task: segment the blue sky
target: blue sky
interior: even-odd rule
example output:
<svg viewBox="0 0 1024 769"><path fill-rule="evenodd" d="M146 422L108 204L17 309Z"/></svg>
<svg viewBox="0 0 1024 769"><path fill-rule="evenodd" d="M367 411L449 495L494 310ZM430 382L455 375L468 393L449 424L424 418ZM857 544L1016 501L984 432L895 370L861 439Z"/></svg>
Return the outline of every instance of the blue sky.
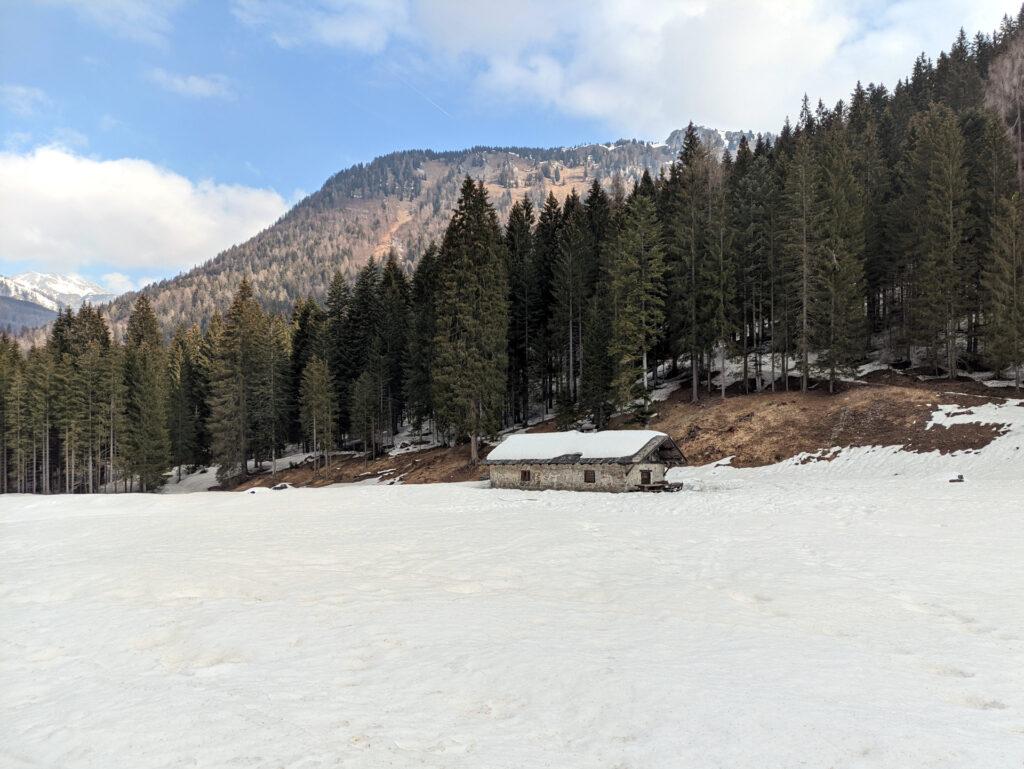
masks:
<svg viewBox="0 0 1024 769"><path fill-rule="evenodd" d="M858 0L854 2L744 0L614 0L498 3L445 0L46 0L39 2L0 0L0 275L30 269L76 272L121 290L186 269L269 224L303 193L311 192L336 170L393 150L413 147L456 148L480 144L561 145L631 136L658 139L690 120L717 127L776 130L786 114L794 112L804 91L831 102L846 95L857 79L895 81L922 50L932 55L947 46L959 27L992 29L1020 4L1003 0Z"/></svg>

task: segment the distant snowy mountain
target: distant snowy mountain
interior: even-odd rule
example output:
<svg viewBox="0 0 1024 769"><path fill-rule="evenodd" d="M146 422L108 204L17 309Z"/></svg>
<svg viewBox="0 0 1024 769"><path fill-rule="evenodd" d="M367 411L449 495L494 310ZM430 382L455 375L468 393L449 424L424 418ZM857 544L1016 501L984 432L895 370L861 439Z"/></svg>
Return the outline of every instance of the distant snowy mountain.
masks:
<svg viewBox="0 0 1024 769"><path fill-rule="evenodd" d="M12 331L44 325L52 319L58 311L66 308L77 309L84 303L99 304L111 301L116 295L99 285L78 276L49 273L26 272L10 277L0 276L0 305L4 308L0 312L0 329Z"/></svg>
<svg viewBox="0 0 1024 769"><path fill-rule="evenodd" d="M117 296L100 285L75 275L65 275L52 273L24 272L9 278L0 277L0 295L11 296L35 303L55 311L66 308L77 309L86 301L95 304L107 302Z"/></svg>

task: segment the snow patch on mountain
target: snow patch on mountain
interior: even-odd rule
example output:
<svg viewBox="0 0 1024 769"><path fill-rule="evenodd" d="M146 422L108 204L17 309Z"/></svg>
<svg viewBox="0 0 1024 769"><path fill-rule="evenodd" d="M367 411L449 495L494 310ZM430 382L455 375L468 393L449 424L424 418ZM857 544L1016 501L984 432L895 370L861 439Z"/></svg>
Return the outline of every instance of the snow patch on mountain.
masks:
<svg viewBox="0 0 1024 769"><path fill-rule="evenodd" d="M79 276L29 271L9 277L0 276L0 296L6 296L35 304L53 311L58 311L66 308L77 309L85 302L97 304L112 300L117 295L97 284Z"/></svg>

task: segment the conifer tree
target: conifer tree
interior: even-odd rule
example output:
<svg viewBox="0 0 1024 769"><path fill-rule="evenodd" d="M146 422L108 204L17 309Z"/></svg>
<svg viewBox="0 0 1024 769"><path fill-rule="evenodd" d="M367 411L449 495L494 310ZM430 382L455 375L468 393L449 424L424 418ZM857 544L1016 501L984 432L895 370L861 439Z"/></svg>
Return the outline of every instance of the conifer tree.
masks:
<svg viewBox="0 0 1024 769"><path fill-rule="evenodd" d="M727 181L730 170L727 163L713 169L710 187L707 238L708 268L712 276L709 282L709 338L718 345L720 353L720 378L721 397L725 398L726 384L726 356L733 346L733 339L737 326L735 301L737 273L734 255L733 232L730 226L728 211Z"/></svg>
<svg viewBox="0 0 1024 769"><path fill-rule="evenodd" d="M713 162L702 143L692 122L687 128L680 157L671 167L662 192L662 220L667 276L666 314L668 319L666 330L669 354L673 356L686 352L690 356L691 398L695 403L699 399L700 355L709 344L707 311L709 290L707 269L709 173Z"/></svg>
<svg viewBox="0 0 1024 769"><path fill-rule="evenodd" d="M290 389L291 339L288 324L279 316L262 317L259 356L253 389L254 396L253 437L261 456L270 456L272 474L276 475L278 455L285 442L288 432L292 394ZM329 433L333 436L336 431L334 425Z"/></svg>
<svg viewBox="0 0 1024 769"><path fill-rule="evenodd" d="M290 392L297 396L301 389L301 377L307 363L314 355L318 355L326 361L332 360L332 354L327 345L327 320L323 308L313 299L307 297L296 302L292 312L291 379ZM351 351L346 347L342 352L334 356L338 379L342 380L350 365L347 358ZM302 433L297 402L292 403L290 435L297 441L301 439ZM345 389L339 384L339 397ZM344 356L344 363L337 360L338 356ZM347 336L345 341L335 343L343 345L347 343Z"/></svg>
<svg viewBox="0 0 1024 769"><path fill-rule="evenodd" d="M801 391L806 392L808 386L809 362L812 340L812 317L811 310L813 287L816 222L815 161L809 139L802 136L797 142L792 159L786 163L783 199L785 262L786 279L785 290L790 300L788 304L795 320L794 327L801 374ZM784 355L783 374L788 374Z"/></svg>
<svg viewBox="0 0 1024 769"><path fill-rule="evenodd" d="M627 203L623 224L613 248L616 255L612 268L612 284L618 310L614 319L610 344L616 369L614 387L619 402L628 405L639 397L643 414L649 403L648 380L648 354L660 335L664 317L664 279L665 267L661 234L653 201L650 197L638 193Z"/></svg>
<svg viewBox="0 0 1024 769"><path fill-rule="evenodd" d="M407 408L412 426L418 432L422 432L425 421L433 419L432 376L436 330L437 246L432 242L420 258L416 267L411 288L411 310L410 335L406 363L405 379Z"/></svg>
<svg viewBox="0 0 1024 769"><path fill-rule="evenodd" d="M864 207L861 189L855 177L852 155L843 127L837 124L824 133L816 187L816 263L814 271L816 279L815 314L818 320L818 346L822 351L819 365L829 370L829 388L832 393L839 374L852 372L855 362L863 355L865 339L864 326L863 252L864 248Z"/></svg>
<svg viewBox="0 0 1024 769"><path fill-rule="evenodd" d="M586 213L574 189L567 200L563 210L564 217L558 240L558 251L555 266L555 282L552 338L558 341L561 348L562 378L559 393L559 423L565 426L577 420L576 406L582 326L582 317L588 249Z"/></svg>
<svg viewBox="0 0 1024 769"><path fill-rule="evenodd" d="M194 390L193 378L194 374L194 359L189 348L186 329L179 327L171 341L168 353L168 375L169 379L168 402L169 429L171 445L172 461L178 481L180 482L184 466L195 464L195 457L198 451L197 442L198 415L192 399Z"/></svg>
<svg viewBox="0 0 1024 769"><path fill-rule="evenodd" d="M1019 195L1015 194L1013 198L1000 201L997 211L988 264L985 271L983 284L988 318L986 352L996 369L1001 371L1013 367L1015 387L1019 390L1024 366L1024 219Z"/></svg>
<svg viewBox="0 0 1024 769"><path fill-rule="evenodd" d="M367 458L376 457L383 442L383 434L387 425L386 400L386 368L379 341L375 339L367 354L365 367L353 385L350 398L350 407L352 418L351 429L354 437L362 441Z"/></svg>
<svg viewBox="0 0 1024 769"><path fill-rule="evenodd" d="M534 243L533 233L534 221L533 205L528 196L524 197L512 205L504 235L508 262L506 267L509 283L508 366L507 386L508 390L508 409L510 422L528 424L530 403L531 330L535 325L532 320L535 312L533 291L536 285L531 270L534 265L533 247Z"/></svg>
<svg viewBox="0 0 1024 769"><path fill-rule="evenodd" d="M410 287L405 275L398 266L396 255L391 252L382 271L380 294L381 311L378 332L385 371L384 405L388 426L392 434L396 433L405 414L404 368L408 343Z"/></svg>
<svg viewBox="0 0 1024 769"><path fill-rule="evenodd" d="M329 452L334 448L335 440L336 410L335 391L328 366L319 356L314 355L309 361L303 373L300 395L300 414L304 433L313 451L321 454L324 468L327 466Z"/></svg>
<svg viewBox="0 0 1024 769"><path fill-rule="evenodd" d="M436 348L433 376L435 408L441 425L457 437L469 435L472 460L477 463L479 437L495 432L500 426L507 359L507 284L504 249L496 214L488 201L484 188L467 177L462 186L457 207L445 234L440 253Z"/></svg>
<svg viewBox="0 0 1024 769"><path fill-rule="evenodd" d="M260 361L260 343L259 330L262 325L262 313L255 300L249 280L243 279L221 326L217 328L211 327L210 343L212 352L209 425L212 461L218 465L217 477L223 484L236 482L248 473L248 460L252 456L254 427L257 399L255 388Z"/></svg>
<svg viewBox="0 0 1024 769"><path fill-rule="evenodd" d="M347 413L348 391L352 378L347 369L347 351L345 347L345 334L352 293L351 286L341 271L336 271L332 279L328 291L326 303L326 359L336 390L340 433L344 433L344 428L347 423Z"/></svg>
<svg viewBox="0 0 1024 769"><path fill-rule="evenodd" d="M904 210L914 212L907 221L914 267L910 306L911 340L932 349L936 366L939 351L943 351L948 375L955 379L958 353L957 344L963 299L959 266L966 223L966 179L963 139L954 115L946 106L934 104L914 119L912 127L914 137L908 157L909 168L908 205Z"/></svg>
<svg viewBox="0 0 1024 769"><path fill-rule="evenodd" d="M563 221L560 205L553 194L549 193L544 206L539 215L533 250L533 262L530 270L534 283L532 294L534 301L532 311L531 345L536 369L536 378L540 381L542 400L547 411L553 404L555 365L557 349L553 335L553 319L556 267L559 255L559 234Z"/></svg>
<svg viewBox="0 0 1024 769"><path fill-rule="evenodd" d="M154 491L163 484L165 471L170 467L171 459L170 439L167 426L167 394L166 359L156 318L145 294L139 296L127 324L125 339L126 432L125 439L127 460L129 473L138 479L140 491Z"/></svg>

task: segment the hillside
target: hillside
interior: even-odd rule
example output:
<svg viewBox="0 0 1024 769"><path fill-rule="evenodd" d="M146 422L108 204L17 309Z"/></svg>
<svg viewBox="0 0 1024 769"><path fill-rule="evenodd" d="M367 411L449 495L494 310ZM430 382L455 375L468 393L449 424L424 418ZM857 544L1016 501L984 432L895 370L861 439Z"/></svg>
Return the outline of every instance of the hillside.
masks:
<svg viewBox="0 0 1024 769"><path fill-rule="evenodd" d="M665 400L657 404L656 414L649 427L671 435L692 465L706 465L727 459L733 467L760 467L812 456L825 462L834 458L834 447L858 448L888 446L916 454L978 451L991 443L1002 432L997 424L959 424L936 430L931 420L937 403L952 404L966 413L983 404L1011 402L1020 394L1011 387L990 387L971 379L955 382L914 377L890 370L873 371L833 396L822 386L805 393L796 390L754 393L721 399L713 396L692 404L684 387L669 391ZM298 486L323 486L338 483L370 482L416 484L487 479L487 468L470 464L468 445L407 450L367 462L359 456L335 459L327 470L314 471L310 464L297 462L271 477L269 473L256 476L239 486L240 490L286 482ZM184 484L181 489L210 488L216 481L211 471ZM553 419L531 426L530 433L555 429ZM613 421L613 427L636 427L620 418ZM176 493L178 485L172 481L166 490Z"/></svg>
<svg viewBox="0 0 1024 769"><path fill-rule="evenodd" d="M461 151L441 152L418 150L396 152L340 172L329 178L320 190L304 199L272 226L188 272L145 288L166 331L181 323L205 323L214 312L226 309L242 275L249 275L266 310L286 313L301 296L322 297L335 270L351 276L372 257L382 257L392 248L410 265L432 239L440 239L456 200L459 183L467 175L483 180L500 217L506 216L514 200L527 195L539 206L550 192L562 201L574 188L582 195L594 179L608 187L617 173L627 188L647 170L654 175L679 154L684 131L676 130L662 143L628 140L566 148L479 147ZM734 151L743 135L753 140L754 134L701 129L702 139L718 152ZM117 327L126 319L136 295L132 292L111 303L110 318Z"/></svg>

